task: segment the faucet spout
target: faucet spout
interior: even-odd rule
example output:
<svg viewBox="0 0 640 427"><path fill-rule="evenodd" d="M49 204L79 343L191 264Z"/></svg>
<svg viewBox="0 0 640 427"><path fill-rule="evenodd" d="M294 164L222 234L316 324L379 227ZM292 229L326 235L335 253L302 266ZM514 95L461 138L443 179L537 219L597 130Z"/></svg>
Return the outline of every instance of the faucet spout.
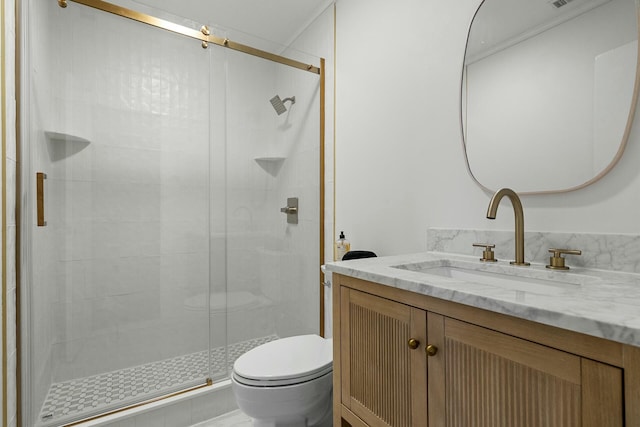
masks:
<svg viewBox="0 0 640 427"><path fill-rule="evenodd" d="M493 196L490 202L486 215L488 219L495 219L499 203L504 196L507 196L510 200L514 210L515 222L515 261L513 261L509 264L521 266L528 266L531 264L524 261L524 217L522 204L518 195L512 190L508 188L504 188L497 191Z"/></svg>

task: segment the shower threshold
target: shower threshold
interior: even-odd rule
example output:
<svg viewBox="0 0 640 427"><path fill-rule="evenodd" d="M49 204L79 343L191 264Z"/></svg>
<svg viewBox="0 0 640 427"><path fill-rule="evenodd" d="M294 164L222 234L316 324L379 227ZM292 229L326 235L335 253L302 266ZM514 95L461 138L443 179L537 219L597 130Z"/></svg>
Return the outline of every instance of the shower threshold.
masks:
<svg viewBox="0 0 640 427"><path fill-rule="evenodd" d="M47 394L39 416L39 426L59 425L94 416L122 407L169 394L202 383L211 376L220 377L227 377L236 359L249 350L264 343L278 339L275 334L232 344L227 347L228 357L225 357L225 347L211 348L211 362L209 371L207 350L114 371L52 384Z"/></svg>

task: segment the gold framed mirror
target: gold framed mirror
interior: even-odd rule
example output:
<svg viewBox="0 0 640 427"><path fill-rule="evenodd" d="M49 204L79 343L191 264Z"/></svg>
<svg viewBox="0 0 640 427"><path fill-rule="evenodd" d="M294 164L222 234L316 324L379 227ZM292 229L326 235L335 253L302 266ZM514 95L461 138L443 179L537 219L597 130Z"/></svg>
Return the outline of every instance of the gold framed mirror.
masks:
<svg viewBox="0 0 640 427"><path fill-rule="evenodd" d="M465 158L472 177L480 186L489 191L504 187L512 188L521 194L561 193L586 187L606 175L621 158L628 140L637 102L640 75L638 71L638 9L635 0L483 0L471 23L466 47L461 90L461 121Z"/></svg>

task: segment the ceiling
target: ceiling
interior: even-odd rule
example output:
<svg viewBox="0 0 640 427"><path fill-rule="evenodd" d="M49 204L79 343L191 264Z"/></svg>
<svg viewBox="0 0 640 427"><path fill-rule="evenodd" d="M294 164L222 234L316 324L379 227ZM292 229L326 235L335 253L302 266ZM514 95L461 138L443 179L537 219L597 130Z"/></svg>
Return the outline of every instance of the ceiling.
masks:
<svg viewBox="0 0 640 427"><path fill-rule="evenodd" d="M480 8L473 22L467 48L467 64L534 36L546 30L562 23L612 0L486 0ZM554 3L561 3L562 7L554 7Z"/></svg>
<svg viewBox="0 0 640 427"><path fill-rule="evenodd" d="M232 29L283 45L288 45L323 11L335 0L187 0L135 0L135 2L181 17L203 24Z"/></svg>

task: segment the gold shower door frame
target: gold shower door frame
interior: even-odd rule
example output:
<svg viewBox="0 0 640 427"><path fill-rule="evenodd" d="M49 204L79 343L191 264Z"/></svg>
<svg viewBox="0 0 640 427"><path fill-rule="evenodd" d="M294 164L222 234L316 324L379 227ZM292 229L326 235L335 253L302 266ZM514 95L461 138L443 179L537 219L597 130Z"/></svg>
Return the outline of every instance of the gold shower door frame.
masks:
<svg viewBox="0 0 640 427"><path fill-rule="evenodd" d="M101 0L58 0L58 4L63 8L67 7L68 1L80 4L107 12L139 22L179 34L202 41L202 47L207 48L210 43L279 63L316 74L322 75L320 67L304 63L265 51L261 50L223 38L211 34L207 27L203 26L199 31L142 13L106 2Z"/></svg>
<svg viewBox="0 0 640 427"><path fill-rule="evenodd" d="M213 35L205 25L199 31L142 13L100 0L57 0L60 7L67 8L69 2L76 3L106 12L201 41L202 48L207 48L209 43L230 49L319 75L320 81L320 121L319 142L320 154L319 199L320 203L319 212L319 266L324 264L324 246L325 242L324 229L325 187L325 155L324 151L325 139L325 59L321 57L319 66L308 64ZM163 400L199 389L211 386L214 382L208 377L206 383L167 395L130 405L98 415L63 425L68 427ZM17 400L18 426L22 421L22 406L21 353L20 342L21 332L20 309L18 305L16 329L18 347L17 386ZM325 336L324 319L324 295L323 274L318 267L319 307L319 335ZM2 324L3 336L2 345L3 365L2 369L5 374L7 369L6 328L5 309L3 313ZM7 409L6 388L6 373L3 377L3 397L4 417L6 422ZM20 40L16 38L16 53L21 52ZM3 186L2 203L4 208L6 198ZM17 305L20 300L20 285L17 289ZM5 278L3 274L2 288L5 289ZM18 277L20 277L20 267L18 263L17 268ZM16 210L21 211L20 199ZM4 158L4 130L2 153ZM20 76L19 65L15 76ZM16 234L20 235L20 223ZM0 0L0 4L4 4L4 0ZM4 113L2 125L4 129ZM21 251L18 246L17 255ZM6 298L2 298L3 306ZM4 77L1 85L4 87ZM19 165L18 175L22 165ZM21 130L18 125L17 132ZM16 123L21 123L19 118ZM19 104L23 100L18 99ZM3 225L3 231L7 229ZM3 261L7 258L3 255Z"/></svg>

